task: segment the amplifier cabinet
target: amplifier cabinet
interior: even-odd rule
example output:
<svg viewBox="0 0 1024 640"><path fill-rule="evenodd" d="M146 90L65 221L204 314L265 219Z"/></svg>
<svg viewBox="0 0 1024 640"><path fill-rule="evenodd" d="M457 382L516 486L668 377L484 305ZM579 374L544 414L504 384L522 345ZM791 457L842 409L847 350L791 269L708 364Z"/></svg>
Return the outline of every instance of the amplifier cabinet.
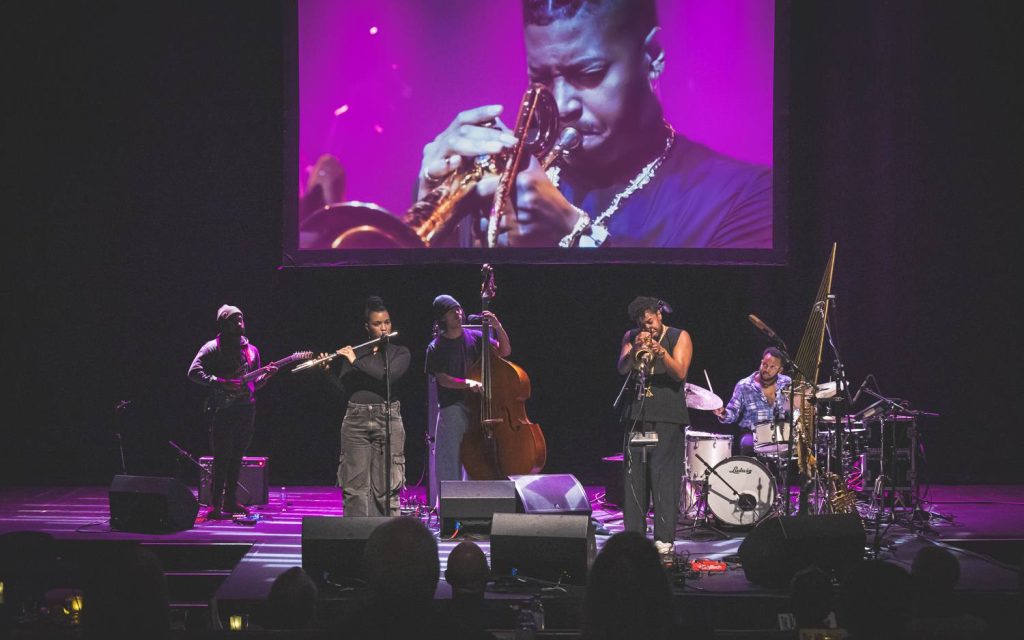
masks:
<svg viewBox="0 0 1024 640"><path fill-rule="evenodd" d="M238 503L246 506L267 504L269 500L269 457L243 457L236 495ZM212 497L211 485L212 481L213 460L212 456L205 456L198 459L202 469L199 487L199 502L210 506Z"/></svg>

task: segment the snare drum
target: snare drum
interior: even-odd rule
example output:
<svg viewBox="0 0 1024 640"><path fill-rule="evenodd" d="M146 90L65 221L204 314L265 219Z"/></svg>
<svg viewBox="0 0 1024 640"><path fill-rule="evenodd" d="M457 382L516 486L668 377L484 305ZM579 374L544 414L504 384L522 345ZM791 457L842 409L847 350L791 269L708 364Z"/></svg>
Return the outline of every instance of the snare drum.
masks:
<svg viewBox="0 0 1024 640"><path fill-rule="evenodd" d="M692 481L703 481L705 472L708 468L697 456L701 457L712 467L732 456L733 435L700 432L687 430L685 437L686 456L685 460L686 476Z"/></svg>
<svg viewBox="0 0 1024 640"><path fill-rule="evenodd" d="M765 422L756 425L754 429L754 450L756 455L774 456L788 451L790 438L790 421L779 421L777 422Z"/></svg>
<svg viewBox="0 0 1024 640"><path fill-rule="evenodd" d="M751 526L767 515L774 505L776 493L775 481L768 469L759 461L753 458L742 456L735 456L716 465L708 479L707 506L715 517L724 524L736 526Z"/></svg>

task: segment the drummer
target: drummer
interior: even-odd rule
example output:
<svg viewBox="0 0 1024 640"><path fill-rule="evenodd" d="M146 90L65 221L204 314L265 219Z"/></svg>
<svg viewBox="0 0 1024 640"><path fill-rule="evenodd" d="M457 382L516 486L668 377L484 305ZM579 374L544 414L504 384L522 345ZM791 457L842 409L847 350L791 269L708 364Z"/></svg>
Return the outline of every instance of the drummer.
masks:
<svg viewBox="0 0 1024 640"><path fill-rule="evenodd" d="M792 382L791 378L781 373L782 367L782 354L776 347L769 347L764 350L758 370L737 382L731 398L725 407L715 409L713 412L723 424L738 424L741 430L740 455L754 455L754 430L758 424L777 422L788 419L788 389Z"/></svg>

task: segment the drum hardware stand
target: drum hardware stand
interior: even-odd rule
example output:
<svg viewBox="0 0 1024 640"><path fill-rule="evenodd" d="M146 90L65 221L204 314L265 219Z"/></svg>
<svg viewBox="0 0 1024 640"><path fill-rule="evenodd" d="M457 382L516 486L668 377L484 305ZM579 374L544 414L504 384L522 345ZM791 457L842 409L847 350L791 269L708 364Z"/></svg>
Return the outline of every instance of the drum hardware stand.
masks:
<svg viewBox="0 0 1024 640"><path fill-rule="evenodd" d="M679 537L686 539L693 539L698 537L698 523L701 527L701 538L709 534L705 532L711 532L710 538L727 539L728 535L715 527L710 522L707 500L710 487L709 479L712 472L721 477L697 452L693 453L705 466L699 494L695 499L693 521L688 531ZM738 495L732 487L722 478L723 482Z"/></svg>
<svg viewBox="0 0 1024 640"><path fill-rule="evenodd" d="M783 485L781 493L784 497L784 510L783 515L790 516L792 507L789 484L789 469L795 450L795 440L797 428L794 397L795 399L795 380L790 383L788 392L789 398L789 432L788 445L781 471ZM805 378L806 377L789 355L783 341L779 338L776 343L783 356L784 370L789 370L791 376L795 373ZM800 483L798 514L807 514L807 492L810 479L804 480L802 479ZM779 456L779 460L783 461L783 456Z"/></svg>

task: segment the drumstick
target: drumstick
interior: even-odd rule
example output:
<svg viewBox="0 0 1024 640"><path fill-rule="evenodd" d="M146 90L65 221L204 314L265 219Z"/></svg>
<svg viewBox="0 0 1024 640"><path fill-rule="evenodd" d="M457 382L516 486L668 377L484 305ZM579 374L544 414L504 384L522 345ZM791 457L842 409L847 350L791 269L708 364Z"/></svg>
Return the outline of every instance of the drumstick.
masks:
<svg viewBox="0 0 1024 640"><path fill-rule="evenodd" d="M712 392L713 394L713 389L708 375L706 369L703 369L704 373L708 386L708 390Z"/></svg>

